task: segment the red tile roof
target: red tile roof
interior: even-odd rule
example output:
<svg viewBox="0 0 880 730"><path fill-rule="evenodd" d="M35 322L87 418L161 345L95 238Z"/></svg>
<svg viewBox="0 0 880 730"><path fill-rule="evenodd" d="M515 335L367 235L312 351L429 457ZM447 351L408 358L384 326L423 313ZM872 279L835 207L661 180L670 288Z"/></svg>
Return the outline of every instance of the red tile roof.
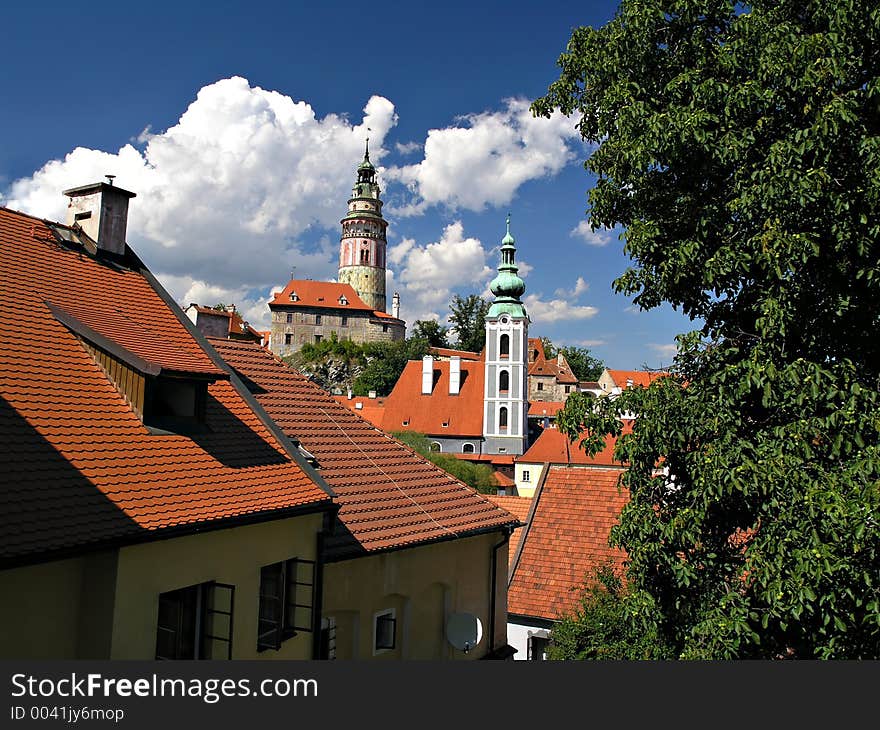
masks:
<svg viewBox="0 0 880 730"><path fill-rule="evenodd" d="M629 371L631 370L614 370L608 369L607 371L616 385L622 389L627 387L627 381L631 380L633 386L647 387L652 382L658 378L669 375L665 372Z"/></svg>
<svg viewBox="0 0 880 730"><path fill-rule="evenodd" d="M448 348L431 347L429 352L439 357L448 358L453 356L457 356L464 360L478 361L482 359L482 353L478 353Z"/></svg>
<svg viewBox="0 0 880 730"><path fill-rule="evenodd" d="M611 528L618 520L620 512L628 500L628 494L617 487L620 470L553 466L540 490L535 495L536 505L531 521L523 536L521 549L513 567L508 593L508 613L553 620L572 611L577 605L584 582L593 578L592 570L606 560L622 566L625 553L608 545Z"/></svg>
<svg viewBox="0 0 880 730"><path fill-rule="evenodd" d="M432 394L422 394L422 361L409 361L391 393L386 399L383 427L387 432L412 431L429 435L478 438L483 436L483 423L484 368L481 362L461 361L461 383L459 395L449 395L449 377L450 361L435 361L433 362L434 382Z"/></svg>
<svg viewBox="0 0 880 730"><path fill-rule="evenodd" d="M599 453L591 457L586 454L579 446L579 440L573 443L569 439L567 435L555 428L546 428L525 453L515 459L519 463L533 463L570 464L600 466L621 465L612 457L616 440L610 436L606 437L605 446ZM631 430L625 421L624 432Z"/></svg>
<svg viewBox="0 0 880 730"><path fill-rule="evenodd" d="M46 222L0 207L0 278L5 298L0 313L0 439L4 445L0 497L0 561L44 558L55 551L79 549L98 544L151 539L159 531L197 531L233 518L245 519L292 508L331 508L330 496L289 454L230 381L219 379L208 386L206 430L194 436L154 434L147 428L74 333L51 313L47 301L88 321L92 326L160 364L212 371L217 368L187 328L190 321L159 294L133 254L105 264L74 244L59 244ZM42 337L21 336L38 330ZM136 343L131 333L145 337Z"/></svg>
<svg viewBox="0 0 880 730"><path fill-rule="evenodd" d="M360 396L354 396L350 399L345 395L336 395L334 397L337 401L377 427L381 429L384 417L384 398L371 398Z"/></svg>
<svg viewBox="0 0 880 730"><path fill-rule="evenodd" d="M269 352L247 342L210 339L224 360L258 387L255 395L268 413L290 437L298 439L318 460L321 474L336 493L341 524L326 544L330 558L337 560L362 554L499 529L515 522L515 518L475 491L363 419Z"/></svg>
<svg viewBox="0 0 880 730"><path fill-rule="evenodd" d="M560 354L555 358L551 359L546 358L542 340L535 338L529 338L529 345L530 351L537 350L537 356L529 359L528 376L541 376L554 377L559 384L577 384L578 382L564 356Z"/></svg>
<svg viewBox="0 0 880 730"><path fill-rule="evenodd" d="M527 522L533 498L517 496L489 495L489 498L499 506L514 515L524 526L515 529L511 536L509 544L509 568L512 567L518 545Z"/></svg>
<svg viewBox="0 0 880 730"><path fill-rule="evenodd" d="M328 282L309 280L291 280L281 292L276 292L269 304L270 308L277 307L294 308L298 307L321 308L367 312L378 318L400 322L402 321L384 312L374 310L363 301L349 284L334 282ZM297 301L290 300L293 293L297 295ZM342 305L339 300L344 297L347 303Z"/></svg>
<svg viewBox="0 0 880 730"><path fill-rule="evenodd" d="M533 417L540 418L544 416L555 418L556 414L565 406L564 402L548 402L537 401L529 403L528 417Z"/></svg>

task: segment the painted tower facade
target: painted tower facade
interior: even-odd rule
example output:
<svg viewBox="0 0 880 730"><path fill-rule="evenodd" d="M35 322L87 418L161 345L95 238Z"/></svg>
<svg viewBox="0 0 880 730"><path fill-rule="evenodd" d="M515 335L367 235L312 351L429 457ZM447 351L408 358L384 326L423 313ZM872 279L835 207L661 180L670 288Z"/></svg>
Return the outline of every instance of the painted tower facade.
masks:
<svg viewBox="0 0 880 730"><path fill-rule="evenodd" d="M523 454L527 448L528 378L528 326L530 321L521 299L525 289L525 283L518 275L518 268L515 262L515 240L510 231L510 216L507 217L507 233L502 240L501 259L497 275L489 286L495 298L486 316L485 384L483 430L485 453Z"/></svg>
<svg viewBox="0 0 880 730"><path fill-rule="evenodd" d="M386 234L387 222L383 219L379 185L376 180L376 169L369 160L368 139L364 159L357 169L357 179L348 202L348 214L341 220L342 228L338 282L349 284L368 306L379 312L386 312Z"/></svg>

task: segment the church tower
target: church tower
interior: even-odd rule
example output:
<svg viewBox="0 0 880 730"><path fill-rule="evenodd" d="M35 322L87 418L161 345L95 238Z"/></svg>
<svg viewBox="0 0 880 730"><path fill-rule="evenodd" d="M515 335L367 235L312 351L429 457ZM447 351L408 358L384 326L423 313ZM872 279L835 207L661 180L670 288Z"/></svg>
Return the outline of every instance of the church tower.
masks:
<svg viewBox="0 0 880 730"><path fill-rule="evenodd" d="M342 228L338 282L349 284L368 306L379 312L386 312L386 233L387 223L382 216L382 203L375 168L369 159L368 138L364 158L357 170L357 179L348 202L348 214L341 220Z"/></svg>
<svg viewBox="0 0 880 730"><path fill-rule="evenodd" d="M518 275L518 268L515 262L515 240L510 231L510 218L508 214L506 234L502 240L501 259L497 275L490 285L490 289L495 298L485 318L486 333L484 411L483 425L484 449L486 453L523 454L527 447L528 377L527 347L529 318L521 300L526 284Z"/></svg>

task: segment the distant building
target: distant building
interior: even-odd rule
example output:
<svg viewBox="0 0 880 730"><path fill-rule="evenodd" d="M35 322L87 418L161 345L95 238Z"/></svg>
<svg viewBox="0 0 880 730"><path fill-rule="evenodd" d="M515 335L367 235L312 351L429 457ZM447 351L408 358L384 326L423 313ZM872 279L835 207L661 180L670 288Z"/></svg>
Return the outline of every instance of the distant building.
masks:
<svg viewBox="0 0 880 730"><path fill-rule="evenodd" d="M556 402L564 402L571 393L578 391L578 380L572 371L564 356L560 352L555 358L547 359L542 341L536 338L531 338L528 343L529 347L528 363L529 389L529 401L533 403L541 401Z"/></svg>
<svg viewBox="0 0 880 730"><path fill-rule="evenodd" d="M254 341L259 343L263 346L268 346L268 340L267 333L256 330L247 323L233 305L226 305L222 309L202 306L191 302L184 310L187 315L205 337L228 337L232 339L241 339Z"/></svg>
<svg viewBox="0 0 880 730"><path fill-rule="evenodd" d="M348 212L342 220L338 282L323 282L293 279L270 301L271 321L270 349L280 356L292 354L308 343L316 343L335 334L338 339L360 343L380 341L397 341L405 338L406 323L400 319L400 297L396 292L392 298L392 312L388 315L386 304L386 222L382 216L382 202L375 168L370 161L367 147L364 158L357 170L357 179L348 202Z"/></svg>

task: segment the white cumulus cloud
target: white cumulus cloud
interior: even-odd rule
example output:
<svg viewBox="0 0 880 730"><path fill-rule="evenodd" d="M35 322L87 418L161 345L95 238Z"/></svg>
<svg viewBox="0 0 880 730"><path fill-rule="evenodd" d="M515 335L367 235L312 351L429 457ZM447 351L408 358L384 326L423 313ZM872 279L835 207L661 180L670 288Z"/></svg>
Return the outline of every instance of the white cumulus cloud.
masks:
<svg viewBox="0 0 880 730"><path fill-rule="evenodd" d="M567 321L591 318L599 312L595 306L575 304L566 299L543 300L538 294L525 295L524 301L527 311L533 323L549 323L559 321Z"/></svg>
<svg viewBox="0 0 880 730"><path fill-rule="evenodd" d="M534 117L529 110L529 101L522 99L509 99L501 111L467 115L458 120L461 125L429 130L424 146L424 159L418 163L399 167L388 167L385 175L406 185L413 196L404 204L393 207L400 216L422 213L429 206L442 204L452 209L482 210L490 205L497 206L509 203L521 185L528 181L556 174L580 154L576 145L582 143L575 127L577 119L555 112L550 118Z"/></svg>
<svg viewBox="0 0 880 730"><path fill-rule="evenodd" d="M77 147L62 159L49 161L31 176L14 181L0 199L8 207L63 222L67 200L61 190L104 179L104 174L116 174L115 184L138 194L131 202L127 239L178 301L223 294L224 300L237 296L239 309L260 301L254 290L260 288L268 301L268 287L284 282L295 266L297 276L326 280L336 274L338 251L329 236L307 246L300 237L312 228L336 230L354 179L354 167L363 155L364 138L371 137L371 157L377 164L387 152L382 146L388 131L398 122L392 102L377 95L368 100L358 123L333 113L319 118L308 103L252 85L242 77L231 77L203 87L175 125L160 133L146 127L137 140L146 144L142 152L129 144L114 153Z"/></svg>
<svg viewBox="0 0 880 730"><path fill-rule="evenodd" d="M569 236L579 238L589 245L600 247L605 246L617 239L616 236L610 231L606 229L598 229L593 231L588 221L582 219L576 227L571 230Z"/></svg>

